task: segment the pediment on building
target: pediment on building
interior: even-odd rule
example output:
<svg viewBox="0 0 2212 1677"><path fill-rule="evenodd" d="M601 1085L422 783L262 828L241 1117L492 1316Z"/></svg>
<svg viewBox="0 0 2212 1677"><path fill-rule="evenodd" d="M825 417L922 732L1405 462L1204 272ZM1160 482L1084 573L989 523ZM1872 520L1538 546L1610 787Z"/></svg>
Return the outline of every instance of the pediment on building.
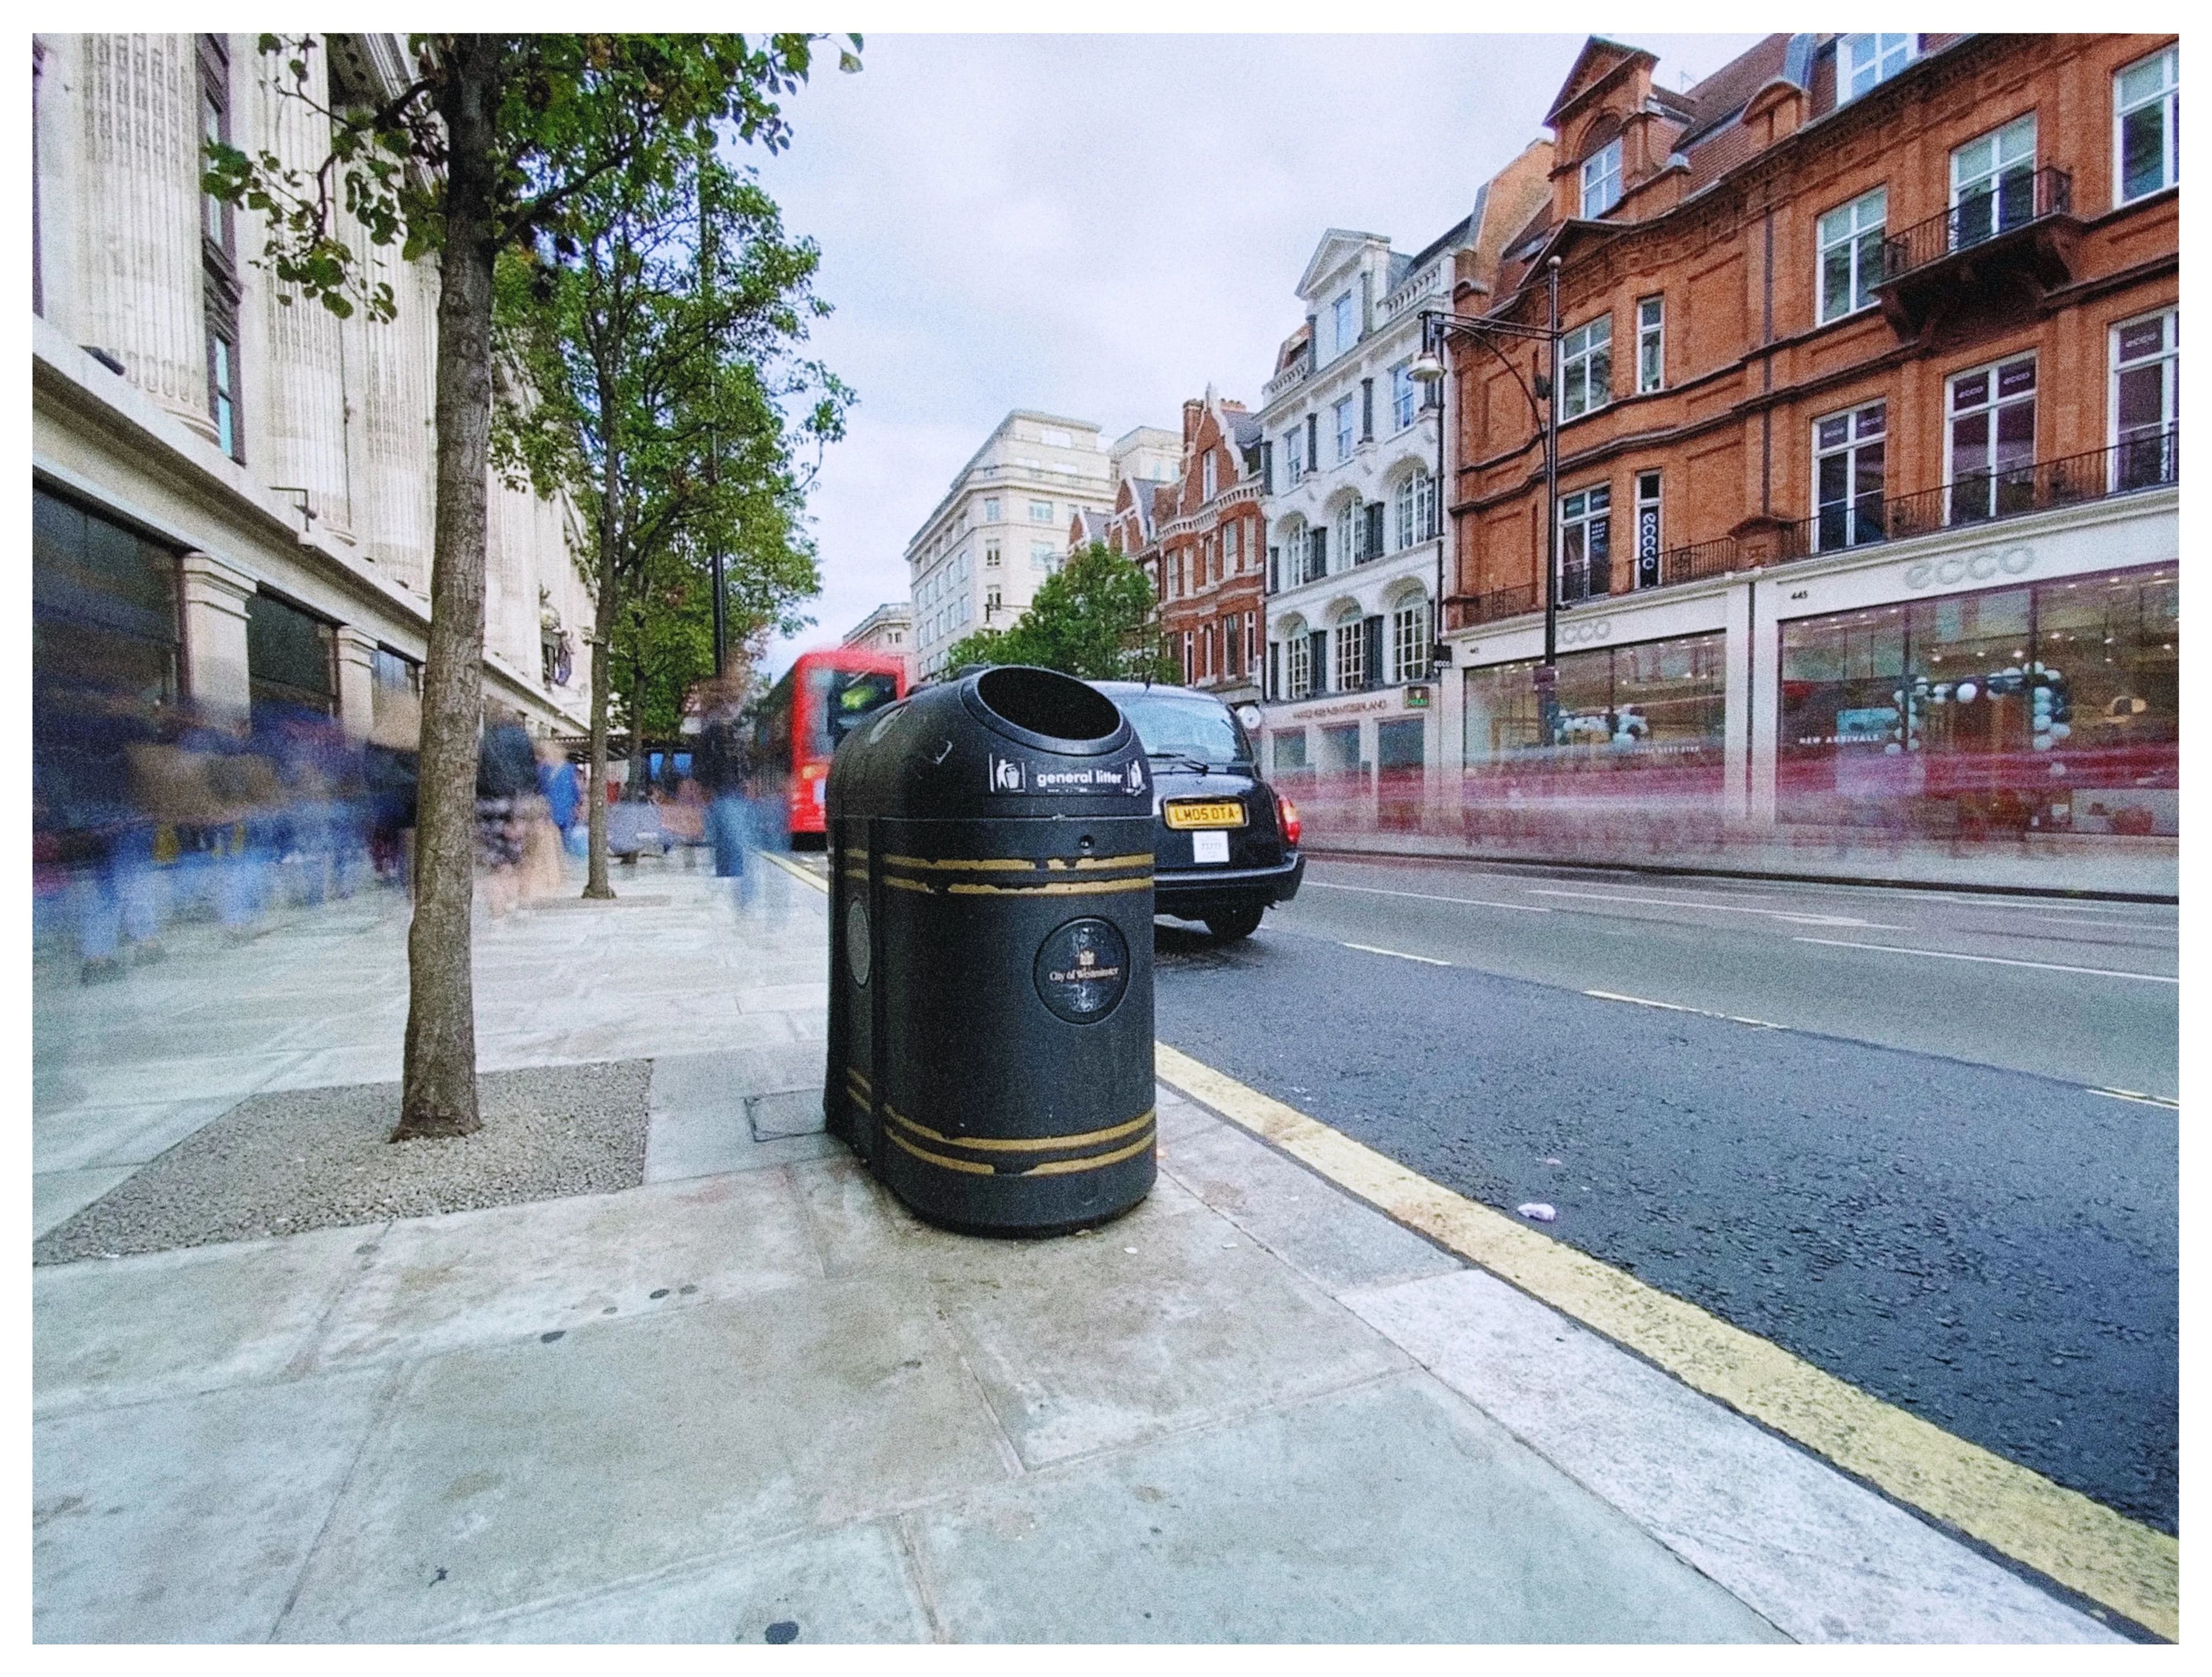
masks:
<svg viewBox="0 0 2212 1677"><path fill-rule="evenodd" d="M1296 288L1297 295L1309 299L1328 276L1356 258L1370 243L1388 243L1382 235L1348 229L1331 228L1322 235Z"/></svg>
<svg viewBox="0 0 2212 1677"><path fill-rule="evenodd" d="M1615 82L1623 73L1641 64L1647 74L1658 64L1656 55L1601 36L1589 37L1569 72L1544 119L1546 125L1558 130L1563 121L1571 121L1577 110Z"/></svg>

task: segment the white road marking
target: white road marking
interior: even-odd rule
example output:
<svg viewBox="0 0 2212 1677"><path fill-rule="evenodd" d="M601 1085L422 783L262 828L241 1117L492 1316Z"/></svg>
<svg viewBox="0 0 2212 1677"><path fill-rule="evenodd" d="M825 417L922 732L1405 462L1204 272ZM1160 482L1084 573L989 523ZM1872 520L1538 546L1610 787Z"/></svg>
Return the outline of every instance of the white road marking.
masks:
<svg viewBox="0 0 2212 1677"><path fill-rule="evenodd" d="M1909 947L1886 945L1803 936L1792 939L1802 943L1869 950L1942 959L1995 964L2178 985L2179 978L2115 969L2107 969Z"/></svg>
<svg viewBox="0 0 2212 1677"><path fill-rule="evenodd" d="M1381 947L1351 942L1342 942L1340 946L1363 952L1368 952L1441 967L1449 967L1454 964L1450 962Z"/></svg>
<svg viewBox="0 0 2212 1677"><path fill-rule="evenodd" d="M2131 1103L2147 1104L2179 1111L2179 1101L2145 1093L2093 1086L2087 1086L2087 1092L2106 1097Z"/></svg>
<svg viewBox="0 0 2212 1677"><path fill-rule="evenodd" d="M1306 883L1309 887L1424 901L1503 908L1516 912L1543 913L1554 912L1550 907L1483 899L1474 899L1354 885L1310 878Z"/></svg>
<svg viewBox="0 0 2212 1677"><path fill-rule="evenodd" d="M1530 887L1533 895L1659 906L1697 911L1711 911L1755 914L1795 923L1850 927L1858 929L1911 929L1906 927L1866 921L1855 917L1791 913L1787 911L1739 906L1698 900L1683 900Z"/></svg>
<svg viewBox="0 0 2212 1677"><path fill-rule="evenodd" d="M1765 1029L1782 1030L1787 1028L1775 1023L1742 1016L1736 1016L1687 1006L1594 989L1586 989L1582 993L1593 998L1613 1000L1668 1011L1680 1012Z"/></svg>

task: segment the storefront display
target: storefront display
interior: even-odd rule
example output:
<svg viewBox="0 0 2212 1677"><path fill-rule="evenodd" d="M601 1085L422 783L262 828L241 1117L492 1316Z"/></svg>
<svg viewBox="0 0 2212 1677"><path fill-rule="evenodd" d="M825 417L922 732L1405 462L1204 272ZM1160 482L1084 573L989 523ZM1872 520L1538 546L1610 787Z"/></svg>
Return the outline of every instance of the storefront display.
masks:
<svg viewBox="0 0 2212 1677"><path fill-rule="evenodd" d="M1577 794L1607 790L1702 800L1718 794L1725 738L1723 635L1713 633L1571 653L1559 659L1556 692L1558 744L1547 748L1532 661L1470 670L1465 682L1464 759L1470 779L1504 777L1521 797L1569 789Z"/></svg>
<svg viewBox="0 0 2212 1677"><path fill-rule="evenodd" d="M2172 566L1937 598L1783 623L1777 799L1780 820L1882 826L1917 832L2068 830L2170 835L2178 832L2178 585Z"/></svg>

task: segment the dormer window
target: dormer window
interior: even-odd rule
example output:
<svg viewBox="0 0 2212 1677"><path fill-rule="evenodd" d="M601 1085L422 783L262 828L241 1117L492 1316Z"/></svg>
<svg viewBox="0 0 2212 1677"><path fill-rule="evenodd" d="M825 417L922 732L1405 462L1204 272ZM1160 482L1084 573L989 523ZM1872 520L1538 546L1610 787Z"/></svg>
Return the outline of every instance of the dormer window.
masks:
<svg viewBox="0 0 2212 1677"><path fill-rule="evenodd" d="M1621 141L1617 137L1583 161L1580 174L1580 217L1587 219L1601 216L1618 203L1621 196Z"/></svg>
<svg viewBox="0 0 2212 1677"><path fill-rule="evenodd" d="M1838 68L1839 102L1857 98L1901 71L1914 58L1917 37L1911 33L1855 33L1843 37Z"/></svg>
<svg viewBox="0 0 2212 1677"><path fill-rule="evenodd" d="M1332 305L1332 318L1334 337L1333 355L1340 355L1354 345L1358 337L1357 320L1352 294L1347 290L1334 300Z"/></svg>

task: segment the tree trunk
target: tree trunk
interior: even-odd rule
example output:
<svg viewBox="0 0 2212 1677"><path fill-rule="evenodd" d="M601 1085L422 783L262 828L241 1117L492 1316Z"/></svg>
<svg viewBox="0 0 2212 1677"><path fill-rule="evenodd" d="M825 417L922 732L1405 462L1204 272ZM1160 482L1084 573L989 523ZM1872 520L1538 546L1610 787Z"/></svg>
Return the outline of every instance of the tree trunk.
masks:
<svg viewBox="0 0 2212 1677"><path fill-rule="evenodd" d="M608 817L606 794L611 640L618 599L620 449L611 381L602 353L598 383L603 447L602 490L596 538L598 550L592 650L591 734L592 803L588 835L588 878L583 896L593 899L613 899L607 860ZM637 767L637 730L634 713L631 731L631 773Z"/></svg>
<svg viewBox="0 0 2212 1677"><path fill-rule="evenodd" d="M495 170L491 152L502 46L497 36L456 36L437 105L450 143L438 319L435 405L437 446L431 617L423 677L415 908L408 939L410 987L400 1120L392 1139L466 1134L480 1128L474 1033L471 914L475 854L475 796L482 715L482 653L484 627Z"/></svg>

